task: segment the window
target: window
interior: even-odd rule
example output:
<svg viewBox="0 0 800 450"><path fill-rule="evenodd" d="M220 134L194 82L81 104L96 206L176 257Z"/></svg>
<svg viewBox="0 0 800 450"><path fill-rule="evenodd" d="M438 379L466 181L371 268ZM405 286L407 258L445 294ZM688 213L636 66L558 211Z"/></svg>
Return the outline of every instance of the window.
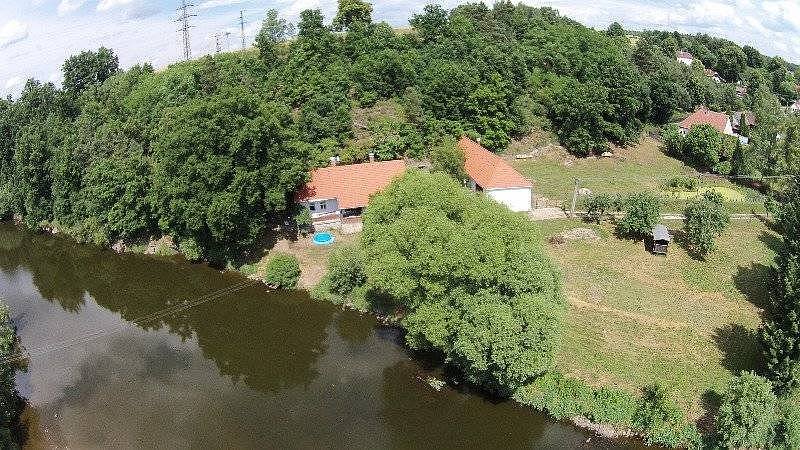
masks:
<svg viewBox="0 0 800 450"><path fill-rule="evenodd" d="M315 211L316 208L314 203L309 203L309 210L311 211Z"/></svg>
<svg viewBox="0 0 800 450"><path fill-rule="evenodd" d="M326 210L327 208L327 201L321 201L323 202L319 202L319 209L322 210Z"/></svg>

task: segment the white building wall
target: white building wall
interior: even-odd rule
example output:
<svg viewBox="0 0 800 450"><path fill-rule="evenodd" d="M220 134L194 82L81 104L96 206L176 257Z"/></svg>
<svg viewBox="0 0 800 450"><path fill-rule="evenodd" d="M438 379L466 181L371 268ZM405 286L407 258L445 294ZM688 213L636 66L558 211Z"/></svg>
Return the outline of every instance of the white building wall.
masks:
<svg viewBox="0 0 800 450"><path fill-rule="evenodd" d="M319 200L313 200L306 203L306 206L309 208L312 218L314 218L337 212L339 210L338 201L339 200L335 199Z"/></svg>
<svg viewBox="0 0 800 450"><path fill-rule="evenodd" d="M505 205L511 210L515 212L526 212L532 210L532 189L528 187L522 188L494 189L484 191L484 193L498 202Z"/></svg>
<svg viewBox="0 0 800 450"><path fill-rule="evenodd" d="M726 122L724 133L725 134L732 136L734 136L735 135L733 131L732 124L729 118Z"/></svg>

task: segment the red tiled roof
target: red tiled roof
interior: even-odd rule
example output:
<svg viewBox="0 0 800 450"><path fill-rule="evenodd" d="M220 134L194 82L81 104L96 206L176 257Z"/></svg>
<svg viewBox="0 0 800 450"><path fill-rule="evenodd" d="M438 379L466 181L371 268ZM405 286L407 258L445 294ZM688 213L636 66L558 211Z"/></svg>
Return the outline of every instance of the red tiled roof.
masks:
<svg viewBox="0 0 800 450"><path fill-rule="evenodd" d="M721 133L724 133L729 117L724 113L720 113L709 110L706 108L699 108L697 111L687 117L679 123L680 128L690 129L692 126L702 124L708 124L712 126Z"/></svg>
<svg viewBox="0 0 800 450"><path fill-rule="evenodd" d="M367 206L370 196L386 188L394 178L402 175L406 169L405 161L399 160L325 167L316 169L311 172L311 179L295 196L295 201L302 202L312 200L324 200L336 198L340 209L358 208Z"/></svg>
<svg viewBox="0 0 800 450"><path fill-rule="evenodd" d="M516 171L504 160L483 147L479 144L464 136L458 143L459 148L461 148L465 155L465 170L470 177L483 189L488 189L522 187L532 187L531 182Z"/></svg>
<svg viewBox="0 0 800 450"><path fill-rule="evenodd" d="M676 56L678 57L676 58L689 59L694 59L694 57L691 53L684 51L678 51Z"/></svg>

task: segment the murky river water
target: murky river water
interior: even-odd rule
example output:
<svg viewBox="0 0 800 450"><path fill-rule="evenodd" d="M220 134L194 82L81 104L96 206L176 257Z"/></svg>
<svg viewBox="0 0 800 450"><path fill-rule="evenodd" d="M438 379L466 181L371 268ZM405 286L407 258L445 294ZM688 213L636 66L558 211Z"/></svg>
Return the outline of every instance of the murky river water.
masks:
<svg viewBox="0 0 800 450"><path fill-rule="evenodd" d="M430 368L412 358L403 348L397 331L377 325L374 319L311 300L303 293L269 293L263 286L250 284L239 276L181 262L130 255L119 255L54 237L32 235L0 223L0 294L10 306L22 344L31 354L27 371L17 376L18 389L30 402L26 413L28 448L239 448L636 448L638 444L603 441L571 426L550 421L546 417L509 402L494 402L478 396L447 389L437 392L422 381Z"/></svg>

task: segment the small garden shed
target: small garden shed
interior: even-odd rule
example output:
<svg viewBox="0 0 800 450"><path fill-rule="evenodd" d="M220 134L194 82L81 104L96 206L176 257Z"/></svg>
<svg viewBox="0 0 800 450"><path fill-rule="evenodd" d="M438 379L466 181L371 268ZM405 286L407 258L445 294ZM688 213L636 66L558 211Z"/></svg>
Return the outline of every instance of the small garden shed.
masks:
<svg viewBox="0 0 800 450"><path fill-rule="evenodd" d="M670 243L672 238L666 226L662 224L658 224L653 228L652 233L652 240L651 251L655 254L666 255L668 251L668 247Z"/></svg>

